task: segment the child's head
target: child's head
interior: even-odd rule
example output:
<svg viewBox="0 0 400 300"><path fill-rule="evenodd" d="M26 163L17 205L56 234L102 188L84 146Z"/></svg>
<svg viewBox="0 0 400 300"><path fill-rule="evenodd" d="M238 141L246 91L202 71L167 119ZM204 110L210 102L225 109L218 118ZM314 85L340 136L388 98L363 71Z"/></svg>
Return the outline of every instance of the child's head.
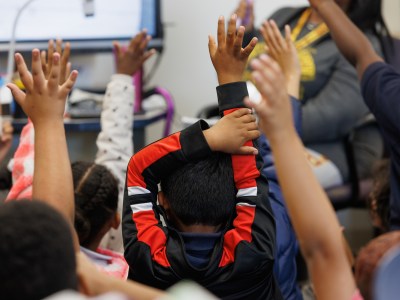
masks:
<svg viewBox="0 0 400 300"><path fill-rule="evenodd" d="M378 228L382 232L387 232L389 229L389 221L390 209L389 205L390 199L390 163L388 159L377 162L374 171L373 187L371 192L367 201L367 205L369 209L372 220L374 227Z"/></svg>
<svg viewBox="0 0 400 300"><path fill-rule="evenodd" d="M117 211L118 201L118 184L116 180L109 170L103 166L91 163L83 162L75 162L72 165L76 211L75 218L75 227L79 237L80 244L87 248L95 250L104 234L111 228L117 228L120 222L119 215Z"/></svg>
<svg viewBox="0 0 400 300"><path fill-rule="evenodd" d="M40 201L32 201L23 200L19 201L11 201L0 206L0 299L42 299L61 290L69 289L78 290L78 279L76 273L76 264L72 238L71 229L63 216L50 206Z"/></svg>
<svg viewBox="0 0 400 300"><path fill-rule="evenodd" d="M375 273L380 262L384 255L391 249L396 246L400 245L400 231L391 231L393 232L386 233L374 239L368 243L365 247L361 249L359 254L358 254L355 266L355 275L356 283L364 299L368 300L372 299L372 286Z"/></svg>
<svg viewBox="0 0 400 300"><path fill-rule="evenodd" d="M196 163L190 163L177 170L166 178L161 180L161 188L165 197L160 197L160 204L166 209L168 217L180 230L185 231L185 226L198 225L212 226L217 230L226 224L233 213L235 200L235 187L231 160L231 156L224 153L214 152L211 156Z"/></svg>

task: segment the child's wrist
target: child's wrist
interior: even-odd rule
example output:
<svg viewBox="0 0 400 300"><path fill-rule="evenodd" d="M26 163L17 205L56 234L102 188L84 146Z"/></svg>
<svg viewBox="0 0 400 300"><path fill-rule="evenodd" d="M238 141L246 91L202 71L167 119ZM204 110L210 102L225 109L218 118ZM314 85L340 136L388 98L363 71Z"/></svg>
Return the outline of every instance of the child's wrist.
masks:
<svg viewBox="0 0 400 300"><path fill-rule="evenodd" d="M229 84L230 83L242 81L242 76L238 76L229 74L225 74L219 75L218 73L218 79L219 85Z"/></svg>

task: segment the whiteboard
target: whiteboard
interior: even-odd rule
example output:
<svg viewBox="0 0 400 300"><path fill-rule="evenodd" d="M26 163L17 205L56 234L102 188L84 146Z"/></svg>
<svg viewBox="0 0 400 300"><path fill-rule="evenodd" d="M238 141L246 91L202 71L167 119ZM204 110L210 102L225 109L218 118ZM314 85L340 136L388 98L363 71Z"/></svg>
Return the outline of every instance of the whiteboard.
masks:
<svg viewBox="0 0 400 300"><path fill-rule="evenodd" d="M111 40L128 40L146 26L150 35L156 35L154 4L154 0L94 0L94 15L88 17L84 15L84 0L35 0L21 14L16 31L16 39L20 47L31 49L33 44L40 42L46 42L50 39L61 38L66 41L71 41L71 47L93 48L100 47L101 43L106 43L111 47ZM13 24L18 11L27 0L0 0L0 10L2 14L0 21L0 42L6 47L11 37Z"/></svg>

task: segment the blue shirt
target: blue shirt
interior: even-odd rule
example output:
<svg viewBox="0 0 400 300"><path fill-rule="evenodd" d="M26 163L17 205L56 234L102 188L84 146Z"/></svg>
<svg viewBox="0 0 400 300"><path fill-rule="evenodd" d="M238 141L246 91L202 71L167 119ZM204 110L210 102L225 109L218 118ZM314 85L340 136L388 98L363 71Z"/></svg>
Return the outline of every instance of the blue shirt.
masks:
<svg viewBox="0 0 400 300"><path fill-rule="evenodd" d="M186 256L192 266L200 269L206 267L208 264L216 242L221 239L222 232L214 233L196 233L180 232L181 235L184 241L185 247Z"/></svg>

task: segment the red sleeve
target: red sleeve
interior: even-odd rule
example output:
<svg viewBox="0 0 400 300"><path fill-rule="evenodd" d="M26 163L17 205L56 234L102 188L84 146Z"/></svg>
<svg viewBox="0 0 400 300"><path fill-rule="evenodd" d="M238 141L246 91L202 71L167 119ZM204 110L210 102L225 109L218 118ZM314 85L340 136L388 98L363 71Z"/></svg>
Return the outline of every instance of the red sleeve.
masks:
<svg viewBox="0 0 400 300"><path fill-rule="evenodd" d="M158 185L161 179L169 174L181 166L189 162L198 160L209 155L211 151L203 135L202 130L207 129L208 125L204 122L197 122L181 132L177 132L146 147L132 157L128 165L125 191L123 207L123 219L122 226L125 251L125 257L131 268L138 255L138 251L142 251L142 248L149 249L152 260L163 266L168 267L169 263L166 256L166 250L165 248L167 239L166 230L163 226L160 220L160 211L157 205L157 201Z"/></svg>

